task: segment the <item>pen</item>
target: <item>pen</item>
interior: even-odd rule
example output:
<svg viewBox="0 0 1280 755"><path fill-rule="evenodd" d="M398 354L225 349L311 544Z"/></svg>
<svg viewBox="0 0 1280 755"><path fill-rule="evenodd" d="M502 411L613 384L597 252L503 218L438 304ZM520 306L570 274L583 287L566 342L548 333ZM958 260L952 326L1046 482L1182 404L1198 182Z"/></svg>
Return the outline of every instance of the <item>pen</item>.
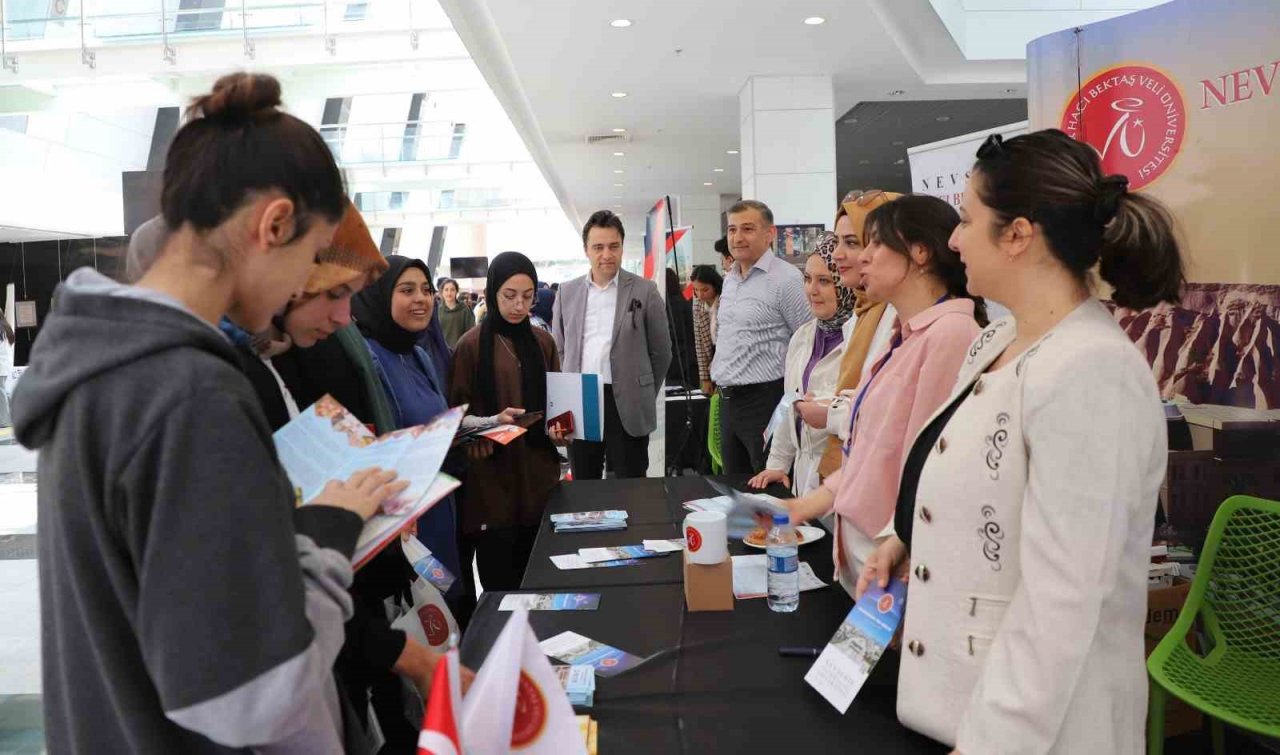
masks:
<svg viewBox="0 0 1280 755"><path fill-rule="evenodd" d="M778 647L778 654L783 657L793 657L816 658L821 654L821 649L810 647L784 647Z"/></svg>

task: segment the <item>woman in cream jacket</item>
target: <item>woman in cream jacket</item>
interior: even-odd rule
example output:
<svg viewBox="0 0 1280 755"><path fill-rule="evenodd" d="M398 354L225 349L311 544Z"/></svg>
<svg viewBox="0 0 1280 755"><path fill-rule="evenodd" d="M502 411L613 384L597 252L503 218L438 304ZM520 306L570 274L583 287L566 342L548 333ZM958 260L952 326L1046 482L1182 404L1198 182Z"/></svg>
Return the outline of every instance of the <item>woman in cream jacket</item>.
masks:
<svg viewBox="0 0 1280 755"><path fill-rule="evenodd" d="M1128 192L1124 177L1104 177L1094 149L1053 130L1002 141L993 137L980 151L951 243L967 264L971 291L1004 302L1014 314L987 327L970 347L953 395L918 434L905 461L893 536L870 557L858 587L909 571L910 585L902 641L897 715L904 724L966 753L1141 753L1147 691L1143 642L1147 570L1157 496L1167 462L1165 426L1152 370L1103 305L1090 296L1087 273L1097 262L1119 305L1139 309L1178 297L1183 279L1181 258L1168 214L1155 200Z"/></svg>
<svg viewBox="0 0 1280 755"><path fill-rule="evenodd" d="M805 290L814 319L801 326L793 335L789 343L784 365L784 395L790 397L830 398L835 391L844 351L847 326L852 324L854 292L843 285L833 257L837 242L834 235L827 234L808 258L804 270ZM826 449L827 433L806 424L789 406L781 421L775 429L765 469L750 480L750 486L761 488L775 482L787 483L798 497L819 485L818 465Z"/></svg>

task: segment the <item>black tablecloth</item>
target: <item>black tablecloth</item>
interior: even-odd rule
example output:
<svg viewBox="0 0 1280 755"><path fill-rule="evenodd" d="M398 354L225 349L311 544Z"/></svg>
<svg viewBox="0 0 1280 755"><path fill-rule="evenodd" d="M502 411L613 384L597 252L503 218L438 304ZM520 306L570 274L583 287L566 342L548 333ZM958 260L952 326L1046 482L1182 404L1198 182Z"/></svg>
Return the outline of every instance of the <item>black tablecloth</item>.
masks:
<svg viewBox="0 0 1280 755"><path fill-rule="evenodd" d="M551 564L549 555L576 552L578 548L641 543L643 539L677 537L685 501L716 495L701 477L569 483L557 493L555 512L638 507L645 517L655 517L651 504L656 482L665 493L666 523L632 523L626 531L556 535L545 519L523 585L524 591L600 593L602 599L597 611L531 612L530 622L540 641L569 630L652 660L615 678L598 677L594 708L583 709L598 720L601 753L747 753L797 750L807 753L945 753L949 749L902 728L895 715L897 653L887 653L847 713L841 715L802 680L813 660L778 656L779 646L824 647L853 603L838 584L801 594L799 610L790 614L773 614L764 599L736 600L734 612L685 612L680 553L630 566L564 571ZM462 645L463 663L478 668L510 615L496 611L504 593L484 593ZM832 581L832 553L830 536L800 549L800 556L823 581ZM738 541L729 544L733 556L761 552ZM713 478L745 490L746 476ZM767 492L784 498L788 493L777 486Z"/></svg>
<svg viewBox="0 0 1280 755"><path fill-rule="evenodd" d="M636 478L632 479L586 480L563 483L554 490L548 502L546 515L587 511L610 510L626 510L629 525L664 523L672 521L667 501L666 486L662 478ZM549 525L544 516L544 527Z"/></svg>
<svg viewBox="0 0 1280 755"><path fill-rule="evenodd" d="M561 570L550 560L550 556L575 553L582 548L604 547L626 545L641 545L644 539L667 539L679 537L678 528L671 523L633 525L621 531L556 534L544 519L521 585L524 590L557 588L580 589L622 585L678 584L682 582L682 564L679 553L644 559L633 565L572 570Z"/></svg>
<svg viewBox="0 0 1280 755"><path fill-rule="evenodd" d="M642 657L655 656L645 663L614 678L596 677L595 706L578 710L591 715L599 721L599 753L680 753L678 714L674 697L677 657L683 614L683 587L677 584L591 589L602 596L598 611L530 612L530 623L540 641L570 630ZM496 611L504 593L484 593L461 646L461 662L471 668L478 669L511 614Z"/></svg>

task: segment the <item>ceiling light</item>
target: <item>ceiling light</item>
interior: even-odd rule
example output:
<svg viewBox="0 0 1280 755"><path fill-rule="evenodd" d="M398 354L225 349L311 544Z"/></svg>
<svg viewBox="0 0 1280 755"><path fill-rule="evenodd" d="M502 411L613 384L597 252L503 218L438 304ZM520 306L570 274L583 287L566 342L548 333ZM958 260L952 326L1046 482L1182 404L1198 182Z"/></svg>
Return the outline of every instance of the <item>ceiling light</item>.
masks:
<svg viewBox="0 0 1280 755"><path fill-rule="evenodd" d="M948 122L951 120L951 116L943 115L935 118L936 122Z"/></svg>
<svg viewBox="0 0 1280 755"><path fill-rule="evenodd" d="M615 188L619 188L623 187L624 184L620 183L615 183L614 186Z"/></svg>
<svg viewBox="0 0 1280 755"><path fill-rule="evenodd" d="M621 157L626 156L624 152L619 151L613 153L613 156L617 157Z"/></svg>
<svg viewBox="0 0 1280 755"><path fill-rule="evenodd" d="M618 99L626 98L628 95L628 93L620 91L614 91L611 96Z"/></svg>
<svg viewBox="0 0 1280 755"><path fill-rule="evenodd" d="M709 187L714 185L713 182L704 182L703 185Z"/></svg>
<svg viewBox="0 0 1280 755"><path fill-rule="evenodd" d="M1015 94L1019 91L1015 88L1007 88L1003 91L1007 94Z"/></svg>
<svg viewBox="0 0 1280 755"><path fill-rule="evenodd" d="M864 159L858 161L859 166L860 165L868 165L870 164L870 160Z"/></svg>
<svg viewBox="0 0 1280 755"><path fill-rule="evenodd" d="M616 174L623 174L625 170L621 169L615 169L613 172Z"/></svg>
<svg viewBox="0 0 1280 755"><path fill-rule="evenodd" d="M612 131L614 133L626 133L627 129L623 128L613 128Z"/></svg>
<svg viewBox="0 0 1280 755"><path fill-rule="evenodd" d="M899 158L894 164L896 165L900 165L905 164L905 159L904 159Z"/></svg>
<svg viewBox="0 0 1280 755"><path fill-rule="evenodd" d="M727 154L730 155L737 155L739 154L739 150L733 149L729 149L731 150L727 150Z"/></svg>
<svg viewBox="0 0 1280 755"><path fill-rule="evenodd" d="M892 144L894 146L904 146L905 142L900 140L898 141L893 141Z"/></svg>
<svg viewBox="0 0 1280 755"><path fill-rule="evenodd" d="M804 19L804 24L813 26L820 25L826 22L823 17L813 16Z"/></svg>
<svg viewBox="0 0 1280 755"><path fill-rule="evenodd" d="M896 89L886 93L892 97L901 96L906 94L905 90Z"/></svg>
<svg viewBox="0 0 1280 755"><path fill-rule="evenodd" d="M614 207L616 209L622 209L623 205L619 204L615 204Z"/></svg>
<svg viewBox="0 0 1280 755"><path fill-rule="evenodd" d="M723 173L725 169L721 168L715 168L714 167L713 172L719 173Z"/></svg>
<svg viewBox="0 0 1280 755"><path fill-rule="evenodd" d="M616 19L610 22L610 26L614 28L626 28L631 26L633 22L628 19Z"/></svg>

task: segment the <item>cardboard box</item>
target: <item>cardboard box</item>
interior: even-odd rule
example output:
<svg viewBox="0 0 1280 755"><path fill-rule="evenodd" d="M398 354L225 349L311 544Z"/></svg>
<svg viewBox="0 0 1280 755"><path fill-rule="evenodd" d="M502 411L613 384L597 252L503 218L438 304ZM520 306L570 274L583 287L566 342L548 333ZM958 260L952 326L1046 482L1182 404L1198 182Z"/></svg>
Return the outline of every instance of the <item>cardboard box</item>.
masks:
<svg viewBox="0 0 1280 755"><path fill-rule="evenodd" d="M1147 620L1144 631L1147 656L1151 653L1176 622L1190 590L1191 581L1179 579L1173 586L1148 590ZM1203 715L1196 709L1170 695L1167 700L1165 715L1165 738L1200 730L1203 725Z"/></svg>
<svg viewBox="0 0 1280 755"><path fill-rule="evenodd" d="M732 583L732 561L727 557L722 563L714 565L693 564L689 562L687 551L682 551L684 583L687 609L691 612L704 611L734 611L734 599Z"/></svg>

